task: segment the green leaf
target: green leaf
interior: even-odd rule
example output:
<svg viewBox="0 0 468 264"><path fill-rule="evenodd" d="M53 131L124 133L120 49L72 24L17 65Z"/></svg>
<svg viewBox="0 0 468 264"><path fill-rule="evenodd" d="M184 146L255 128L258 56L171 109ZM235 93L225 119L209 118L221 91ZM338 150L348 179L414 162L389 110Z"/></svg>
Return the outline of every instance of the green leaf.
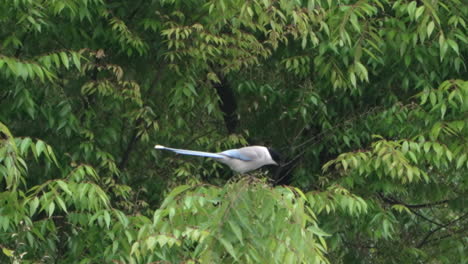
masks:
<svg viewBox="0 0 468 264"><path fill-rule="evenodd" d="M325 232L319 228L315 226L311 225L313 226L309 226L308 229L312 231L312 233L313 233L319 236L322 236L327 237L332 235Z"/></svg>
<svg viewBox="0 0 468 264"><path fill-rule="evenodd" d="M56 182L64 192L71 196L73 195L69 188L68 187L67 183L63 182L65 181L60 180L56 181Z"/></svg>
<svg viewBox="0 0 468 264"><path fill-rule="evenodd" d="M429 96L431 104L434 106L437 102L437 98L435 93L433 92L431 92Z"/></svg>
<svg viewBox="0 0 468 264"><path fill-rule="evenodd" d="M464 164L464 163L467 158L467 154L465 153L459 157L456 164L456 169L460 169Z"/></svg>
<svg viewBox="0 0 468 264"><path fill-rule="evenodd" d="M402 151L403 153L407 153L409 148L409 145L407 141L404 141L402 145Z"/></svg>
<svg viewBox="0 0 468 264"><path fill-rule="evenodd" d="M23 139L22 140L20 144L20 151L23 155L24 154L26 153L26 149L29 148L32 142L31 138L27 137Z"/></svg>
<svg viewBox="0 0 468 264"><path fill-rule="evenodd" d="M418 162L418 160L415 154L413 153L415 152L409 151L408 154L413 162L417 164Z"/></svg>
<svg viewBox="0 0 468 264"><path fill-rule="evenodd" d="M415 17L416 21L423 13L425 9L425 8L423 5L421 6L416 9Z"/></svg>
<svg viewBox="0 0 468 264"><path fill-rule="evenodd" d="M60 59L59 54L51 54L51 57L57 68L60 67L61 63L60 64ZM66 54L65 55L66 57Z"/></svg>
<svg viewBox="0 0 468 264"><path fill-rule="evenodd" d="M459 48L457 43L451 39L447 39L446 41L449 46L454 50L457 55L459 55Z"/></svg>
<svg viewBox="0 0 468 264"><path fill-rule="evenodd" d="M162 202L161 208L164 208L173 201L174 198L183 192L191 188L191 186L187 185L182 185L177 187L173 190L171 192L166 198L163 203Z"/></svg>
<svg viewBox="0 0 468 264"><path fill-rule="evenodd" d="M354 72L350 72L349 76L350 78L351 84L355 87L357 86L356 77Z"/></svg>
<svg viewBox="0 0 468 264"><path fill-rule="evenodd" d="M412 182L413 178L413 171L411 167L408 167L406 172L407 172L408 181L411 182Z"/></svg>
<svg viewBox="0 0 468 264"><path fill-rule="evenodd" d="M234 259L238 261L238 259L235 251L233 246L230 242L225 239L221 237L218 238L218 239L224 247L226 250Z"/></svg>
<svg viewBox="0 0 468 264"><path fill-rule="evenodd" d="M147 240L146 238L146 245L149 250L154 250L154 248L156 244L156 238L154 236L150 236L150 238L149 236Z"/></svg>
<svg viewBox="0 0 468 264"><path fill-rule="evenodd" d="M447 150L446 153L447 158L449 162L451 162L453 158L453 155L451 151L449 150Z"/></svg>
<svg viewBox="0 0 468 264"><path fill-rule="evenodd" d="M411 17L415 17L415 13L417 5L416 1L411 1L407 8L408 13L410 16Z"/></svg>
<svg viewBox="0 0 468 264"><path fill-rule="evenodd" d="M74 52L71 53L73 62L78 70L80 71L81 69L81 65L80 58L78 54Z"/></svg>
<svg viewBox="0 0 468 264"><path fill-rule="evenodd" d="M295 262L295 255L293 251L288 251L285 256L283 263L288 264L294 264Z"/></svg>
<svg viewBox="0 0 468 264"><path fill-rule="evenodd" d="M440 60L442 61L445 56L448 46L448 45L443 34L440 34L439 40L440 54Z"/></svg>
<svg viewBox="0 0 468 264"><path fill-rule="evenodd" d="M43 153L46 148L46 146L44 142L40 140L39 139L36 143L35 147L36 149L37 156L40 156L42 152Z"/></svg>
<svg viewBox="0 0 468 264"><path fill-rule="evenodd" d="M438 143L434 143L433 146L433 148L436 153L438 157L442 156L443 152L442 154L443 149L441 145Z"/></svg>
<svg viewBox="0 0 468 264"><path fill-rule="evenodd" d="M441 117L443 120L447 109L447 107L445 103L444 102L441 106Z"/></svg>
<svg viewBox="0 0 468 264"><path fill-rule="evenodd" d="M31 218L35 213L39 204L39 199L36 197L34 197L30 202L29 207L30 205L29 209L30 209L29 211Z"/></svg>
<svg viewBox="0 0 468 264"><path fill-rule="evenodd" d="M430 21L427 26L427 36L430 37L434 29L435 25L434 21Z"/></svg>
<svg viewBox="0 0 468 264"><path fill-rule="evenodd" d="M139 254L139 242L134 242L136 243L132 243L134 244L132 245L130 255Z"/></svg>
<svg viewBox="0 0 468 264"><path fill-rule="evenodd" d="M433 128L431 130L431 136L434 140L438 140L437 139L439 136L442 126L443 125L439 122L435 124L434 124Z"/></svg>
<svg viewBox="0 0 468 264"><path fill-rule="evenodd" d="M69 69L69 59L67 54L65 53L67 52L60 52L59 54L63 64L66 68L67 69Z"/></svg>
<svg viewBox="0 0 468 264"><path fill-rule="evenodd" d="M7 247L2 247L2 252L8 257L12 257L10 258L14 257L14 251L6 248Z"/></svg>
<svg viewBox="0 0 468 264"><path fill-rule="evenodd" d="M240 228L235 222L231 220L231 221L228 222L230 226L234 233L241 243L242 245L244 244L243 241L242 232Z"/></svg>
<svg viewBox="0 0 468 264"><path fill-rule="evenodd" d="M54 202L50 202L50 203L47 210L49 218L50 217L53 215L55 208L55 204Z"/></svg>
<svg viewBox="0 0 468 264"><path fill-rule="evenodd" d="M68 213L67 208L65 204L65 203L60 196L56 196L56 199L55 199L62 210L66 212L67 213Z"/></svg>
<svg viewBox="0 0 468 264"><path fill-rule="evenodd" d="M107 228L111 227L110 226L111 219L110 216L109 212L106 210L104 212L104 218Z"/></svg>

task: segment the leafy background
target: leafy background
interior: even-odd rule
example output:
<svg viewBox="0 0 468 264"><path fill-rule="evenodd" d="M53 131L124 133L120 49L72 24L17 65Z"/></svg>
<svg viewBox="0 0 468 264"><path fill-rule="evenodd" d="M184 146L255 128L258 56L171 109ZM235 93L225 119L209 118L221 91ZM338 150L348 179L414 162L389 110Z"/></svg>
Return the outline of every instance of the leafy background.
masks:
<svg viewBox="0 0 468 264"><path fill-rule="evenodd" d="M426 263L467 263L468 128L467 27L468 6L461 1L317 0L208 0L115 1L95 0L0 0L0 221L0 262L15 263ZM215 151L255 144L271 146L283 154L283 167L264 170L245 177L234 175L225 167L209 160L170 155L152 149L156 143L177 147Z"/></svg>

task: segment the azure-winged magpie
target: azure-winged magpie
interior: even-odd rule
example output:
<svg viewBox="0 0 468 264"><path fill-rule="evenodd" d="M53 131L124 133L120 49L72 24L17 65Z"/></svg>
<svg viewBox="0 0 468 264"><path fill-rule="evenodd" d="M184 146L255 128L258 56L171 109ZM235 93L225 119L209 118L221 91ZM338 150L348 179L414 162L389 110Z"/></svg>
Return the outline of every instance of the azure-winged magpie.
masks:
<svg viewBox="0 0 468 264"><path fill-rule="evenodd" d="M180 154L206 157L213 158L229 166L233 170L240 173L245 173L259 168L265 165L275 165L279 166L279 155L272 149L262 146L250 146L237 149L232 149L217 153L214 153L173 148L165 147L161 145L156 145L154 149L168 150Z"/></svg>

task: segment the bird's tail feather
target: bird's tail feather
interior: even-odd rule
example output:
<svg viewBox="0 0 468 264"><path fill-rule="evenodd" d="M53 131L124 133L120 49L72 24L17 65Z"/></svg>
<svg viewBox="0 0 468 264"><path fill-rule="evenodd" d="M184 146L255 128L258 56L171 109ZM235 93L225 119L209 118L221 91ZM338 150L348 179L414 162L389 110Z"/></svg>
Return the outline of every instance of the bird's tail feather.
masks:
<svg viewBox="0 0 468 264"><path fill-rule="evenodd" d="M223 159L226 157L224 156L219 154L207 152L197 151L180 149L172 148L165 147L161 145L157 145L156 144L155 149L159 149L168 150L174 152L178 154L187 155L197 156L214 158Z"/></svg>

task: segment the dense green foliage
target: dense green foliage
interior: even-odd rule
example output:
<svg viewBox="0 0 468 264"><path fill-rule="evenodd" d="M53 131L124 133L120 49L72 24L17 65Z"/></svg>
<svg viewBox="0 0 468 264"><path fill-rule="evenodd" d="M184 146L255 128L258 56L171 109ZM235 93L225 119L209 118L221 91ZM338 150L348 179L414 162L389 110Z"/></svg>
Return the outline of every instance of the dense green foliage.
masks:
<svg viewBox="0 0 468 264"><path fill-rule="evenodd" d="M0 248L0 262L25 263L374 263L468 263L468 106L467 33L468 7L462 0L359 0L230 0L107 1L103 0L0 0ZM273 146L283 154L282 168L234 178L228 168L210 160L177 156L153 150L154 144L214 151L254 144Z"/></svg>

